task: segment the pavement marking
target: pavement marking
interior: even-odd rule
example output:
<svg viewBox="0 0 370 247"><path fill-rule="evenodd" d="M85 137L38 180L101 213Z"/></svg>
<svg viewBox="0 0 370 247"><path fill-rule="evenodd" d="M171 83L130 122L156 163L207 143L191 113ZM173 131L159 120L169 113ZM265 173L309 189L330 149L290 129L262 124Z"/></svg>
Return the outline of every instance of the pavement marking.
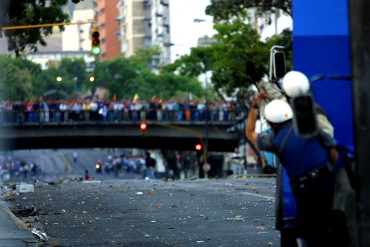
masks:
<svg viewBox="0 0 370 247"><path fill-rule="evenodd" d="M270 200L275 200L275 197L262 195L257 194L248 192L242 192L240 193L245 194L258 197L264 198Z"/></svg>
<svg viewBox="0 0 370 247"><path fill-rule="evenodd" d="M72 166L69 161L65 155L66 154L61 154L63 155L60 155L62 159L65 166L65 171L68 172L72 171Z"/></svg>

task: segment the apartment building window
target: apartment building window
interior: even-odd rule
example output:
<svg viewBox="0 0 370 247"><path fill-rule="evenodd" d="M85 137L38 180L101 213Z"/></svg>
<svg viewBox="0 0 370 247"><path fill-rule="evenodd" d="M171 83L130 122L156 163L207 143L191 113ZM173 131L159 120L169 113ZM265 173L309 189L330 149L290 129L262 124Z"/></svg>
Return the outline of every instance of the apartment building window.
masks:
<svg viewBox="0 0 370 247"><path fill-rule="evenodd" d="M143 39L144 43L144 47L146 48L148 48L152 47L152 45L151 38L149 37L144 37L144 41Z"/></svg>

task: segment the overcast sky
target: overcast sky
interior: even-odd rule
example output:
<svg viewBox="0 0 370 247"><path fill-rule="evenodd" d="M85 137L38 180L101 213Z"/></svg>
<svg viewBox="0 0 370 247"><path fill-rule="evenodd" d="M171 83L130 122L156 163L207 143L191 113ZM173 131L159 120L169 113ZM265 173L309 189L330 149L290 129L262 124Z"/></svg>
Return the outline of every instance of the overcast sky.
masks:
<svg viewBox="0 0 370 247"><path fill-rule="evenodd" d="M171 50L171 56L173 61L176 57L176 55L188 54L190 47L193 47L197 45L198 38L206 35L211 36L215 33L212 22L212 17L205 14L205 8L211 2L208 0L171 0L170 10L171 26L171 41L174 45ZM195 23L193 20L196 19L204 19L206 22Z"/></svg>

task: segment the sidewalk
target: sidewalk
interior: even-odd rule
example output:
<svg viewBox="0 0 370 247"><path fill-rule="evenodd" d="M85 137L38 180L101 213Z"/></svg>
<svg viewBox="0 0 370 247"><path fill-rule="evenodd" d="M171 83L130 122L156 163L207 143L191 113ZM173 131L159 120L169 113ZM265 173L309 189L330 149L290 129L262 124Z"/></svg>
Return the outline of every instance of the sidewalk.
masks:
<svg viewBox="0 0 370 247"><path fill-rule="evenodd" d="M36 240L29 229L24 225L24 223L13 214L8 207L7 203L0 199L0 246L14 247L27 246L29 247L38 246Z"/></svg>

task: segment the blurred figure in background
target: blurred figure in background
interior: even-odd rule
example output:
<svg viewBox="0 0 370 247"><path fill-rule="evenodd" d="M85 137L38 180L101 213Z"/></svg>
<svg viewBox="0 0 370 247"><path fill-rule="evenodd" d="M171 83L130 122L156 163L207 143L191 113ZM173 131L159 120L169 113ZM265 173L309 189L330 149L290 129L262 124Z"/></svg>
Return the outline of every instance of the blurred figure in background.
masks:
<svg viewBox="0 0 370 247"><path fill-rule="evenodd" d="M155 171L156 161L153 157L152 159L150 152L146 152L145 164L146 168L146 177L148 177L150 179L155 179Z"/></svg>

